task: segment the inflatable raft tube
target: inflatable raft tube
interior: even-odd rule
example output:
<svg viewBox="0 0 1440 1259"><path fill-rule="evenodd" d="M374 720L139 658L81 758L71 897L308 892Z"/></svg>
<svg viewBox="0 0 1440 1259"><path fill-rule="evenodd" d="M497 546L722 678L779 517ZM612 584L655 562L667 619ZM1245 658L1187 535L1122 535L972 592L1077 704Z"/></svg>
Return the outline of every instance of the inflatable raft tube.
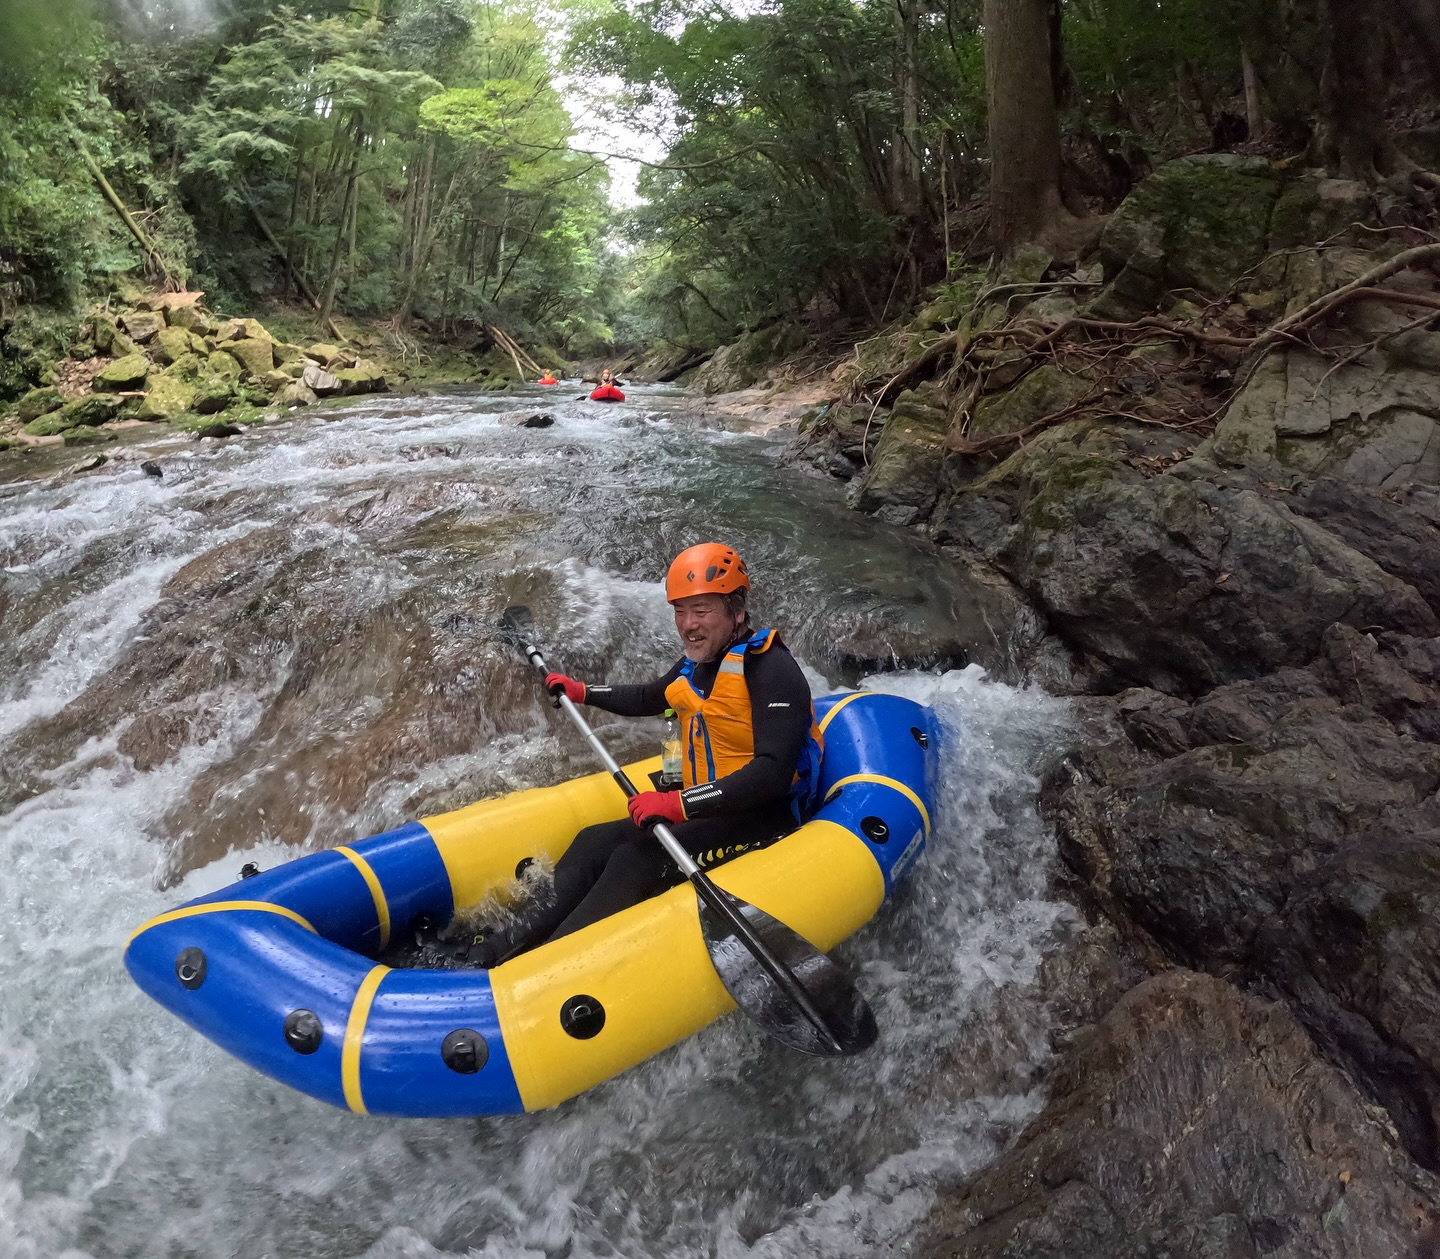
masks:
<svg viewBox="0 0 1440 1259"><path fill-rule="evenodd" d="M521 791L286 863L159 915L136 930L125 951L125 966L142 989L183 1021L248 1064L299 1091L359 1113L430 1117L515 1113L552 1107L674 1045L734 1007L705 952L694 889L687 883L487 971L475 969L390 969L372 959L422 916L435 923L507 886L536 858L554 861L583 826L625 816L625 800L609 775L597 774L547 788ZM713 881L760 907L826 951L864 925L915 865L932 824L932 764L939 728L930 709L899 697L863 692L826 698L816 705L825 737L819 813L790 836L712 869ZM634 779L659 771L658 757L626 768Z"/></svg>
<svg viewBox="0 0 1440 1259"><path fill-rule="evenodd" d="M604 385L596 388L589 396L590 400L604 402L622 402L626 399L623 391L614 385Z"/></svg>

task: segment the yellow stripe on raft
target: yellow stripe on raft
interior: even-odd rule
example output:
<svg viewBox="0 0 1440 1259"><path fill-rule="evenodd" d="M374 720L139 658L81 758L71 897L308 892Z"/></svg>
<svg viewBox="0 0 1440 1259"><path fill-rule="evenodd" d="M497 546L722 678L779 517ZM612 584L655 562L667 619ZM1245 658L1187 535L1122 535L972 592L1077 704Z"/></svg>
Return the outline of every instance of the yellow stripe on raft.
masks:
<svg viewBox="0 0 1440 1259"><path fill-rule="evenodd" d="M528 1111L550 1107L588 1089L693 1034L733 1006L707 955L694 891L686 884L517 958L489 972L497 1013L522 1102ZM816 819L770 847L726 863L710 875L717 884L766 911L821 949L829 949L871 919L885 897L882 871L862 841L839 824ZM591 1039L575 1039L560 1024L560 1008L573 996L593 997L605 1009L604 1027Z"/></svg>
<svg viewBox="0 0 1440 1259"><path fill-rule="evenodd" d="M361 984L353 1001L347 1024L343 1045L341 1071L343 1092L347 1104L356 1114L367 1114L360 1087L360 1058L366 1024L377 990L390 968L378 964L368 972Z"/></svg>
<svg viewBox="0 0 1440 1259"><path fill-rule="evenodd" d="M140 926L130 936L127 945L140 935L151 928L162 924L195 916L219 912L243 910L273 913L290 919L309 931L318 934L313 926L303 917L291 909L273 903L250 900L212 902L176 909L159 915Z"/></svg>
<svg viewBox="0 0 1440 1259"><path fill-rule="evenodd" d="M363 856L346 846L340 846L334 850L347 858L358 870L365 882L372 896L376 910L379 929L379 948L383 950L389 943L391 925L387 899L381 884L373 869Z"/></svg>
<svg viewBox="0 0 1440 1259"><path fill-rule="evenodd" d="M827 712L819 723L819 728L822 734L838 713L849 704L872 693L864 692L855 692L836 702Z"/></svg>
<svg viewBox="0 0 1440 1259"><path fill-rule="evenodd" d="M549 787L524 790L421 821L434 840L449 875L455 906L470 906L506 887L516 878L516 867L524 858L542 858L552 864L568 847L583 827L626 817L626 798L609 774L601 772ZM659 756L624 767L633 782L648 787L648 774L661 768Z"/></svg>
<svg viewBox="0 0 1440 1259"><path fill-rule="evenodd" d="M916 807L920 813L927 837L931 830L931 822L927 808L916 792L906 784L890 777L870 774L856 774L842 778L833 784L826 796L827 802L837 794L844 786L854 783L872 783L882 785L897 791L907 797Z"/></svg>

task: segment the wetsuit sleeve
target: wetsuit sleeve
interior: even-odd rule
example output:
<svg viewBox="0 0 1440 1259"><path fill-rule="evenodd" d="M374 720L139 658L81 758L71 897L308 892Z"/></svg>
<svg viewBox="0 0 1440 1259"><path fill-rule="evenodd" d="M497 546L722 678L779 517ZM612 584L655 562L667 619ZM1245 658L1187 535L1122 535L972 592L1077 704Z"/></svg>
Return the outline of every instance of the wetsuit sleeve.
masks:
<svg viewBox="0 0 1440 1259"><path fill-rule="evenodd" d="M661 715L669 705L665 697L665 689L679 676L682 662L678 660L668 672L659 678L641 684L602 685L587 685L586 704L619 715L634 717Z"/></svg>
<svg viewBox="0 0 1440 1259"><path fill-rule="evenodd" d="M746 683L751 699L754 758L740 769L712 783L698 785L683 792L687 817L698 818L742 812L784 798L789 792L809 733L811 721L811 694L804 675L788 651L777 643L759 655L746 654Z"/></svg>

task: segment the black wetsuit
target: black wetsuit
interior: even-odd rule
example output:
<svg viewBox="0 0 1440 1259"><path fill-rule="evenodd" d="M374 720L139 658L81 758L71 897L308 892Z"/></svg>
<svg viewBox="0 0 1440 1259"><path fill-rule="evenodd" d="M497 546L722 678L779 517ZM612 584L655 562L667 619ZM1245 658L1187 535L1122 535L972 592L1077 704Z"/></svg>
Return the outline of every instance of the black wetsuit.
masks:
<svg viewBox="0 0 1440 1259"><path fill-rule="evenodd" d="M744 767L694 792L702 796L691 808L687 792L687 820L672 827L679 842L704 866L714 865L770 842L796 827L788 795L810 732L811 696L804 674L779 642L763 653L744 653L745 679L751 702L754 756ZM655 838L626 819L585 827L556 864L552 889L545 889L520 912L514 925L488 941L471 955L490 965L509 954L570 933L660 892L683 877ZM656 716L669 707L664 690L679 677L683 659L662 677L643 684L587 687L587 704L624 716ZM721 661L696 665L691 682L702 695L708 695Z"/></svg>

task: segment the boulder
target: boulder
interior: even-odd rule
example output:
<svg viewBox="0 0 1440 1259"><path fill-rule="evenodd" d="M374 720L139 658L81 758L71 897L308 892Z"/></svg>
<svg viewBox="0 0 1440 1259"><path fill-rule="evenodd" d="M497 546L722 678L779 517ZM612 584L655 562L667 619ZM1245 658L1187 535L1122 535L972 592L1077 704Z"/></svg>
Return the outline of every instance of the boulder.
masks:
<svg viewBox="0 0 1440 1259"><path fill-rule="evenodd" d="M304 385L320 397L334 396L343 392L344 384L334 375L313 363L305 369L301 379Z"/></svg>
<svg viewBox="0 0 1440 1259"><path fill-rule="evenodd" d="M224 379L211 377L200 381L196 387L190 409L199 414L206 415L218 413L230 405L235 397L233 386Z"/></svg>
<svg viewBox="0 0 1440 1259"><path fill-rule="evenodd" d="M127 335L137 344L145 344L152 340L167 323L163 311L132 311L121 315L119 322Z"/></svg>
<svg viewBox="0 0 1440 1259"><path fill-rule="evenodd" d="M1413 482L1440 485L1440 401L1431 370L1373 352L1342 366L1305 349L1288 347L1269 354L1227 410L1214 435L1196 453L1228 467L1245 467L1275 479L1334 475L1355 483L1391 489Z"/></svg>
<svg viewBox="0 0 1440 1259"><path fill-rule="evenodd" d="M872 513L892 524L909 525L927 518L938 496L945 443L949 425L944 395L937 389L927 386L900 394L877 445L868 471L852 483L846 497L851 508Z"/></svg>
<svg viewBox="0 0 1440 1259"><path fill-rule="evenodd" d="M157 360L162 363L168 365L192 352L192 334L186 330L178 327L167 327L160 330L155 336L151 350Z"/></svg>
<svg viewBox="0 0 1440 1259"><path fill-rule="evenodd" d="M206 360L205 369L207 375L229 381L237 382L241 379L244 370L238 360L226 351L217 350Z"/></svg>
<svg viewBox="0 0 1440 1259"><path fill-rule="evenodd" d="M61 413L74 426L96 426L110 422L116 417L124 404L124 400L114 395L92 394L66 404Z"/></svg>
<svg viewBox="0 0 1440 1259"><path fill-rule="evenodd" d="M244 430L236 424L217 422L205 426L195 430L195 436L199 439L209 438L214 439L221 439L241 435Z"/></svg>
<svg viewBox="0 0 1440 1259"><path fill-rule="evenodd" d="M211 334L217 342L245 339L249 334L245 320L236 318L218 320Z"/></svg>
<svg viewBox="0 0 1440 1259"><path fill-rule="evenodd" d="M1204 154L1179 158L1162 165L1130 194L1107 222L1100 244L1107 288L1092 308L1101 314L1126 315L1138 309L1151 309L1166 289L1192 288L1213 296L1226 294L1240 277L1258 265L1267 250L1272 212L1281 194L1280 178L1265 159L1225 154Z"/></svg>
<svg viewBox="0 0 1440 1259"><path fill-rule="evenodd" d="M1284 1007L1240 992L1217 978L1173 970L1145 981L1126 994L1094 1028L1082 1033L1047 1089L1049 1101L1012 1146L965 1188L941 1193L919 1242L906 1249L920 1259L1259 1259L1352 1259L1359 1256L1412 1255L1421 1223L1440 1209L1436 1180L1413 1164L1345 1075L1321 1059L1303 1028Z"/></svg>
<svg viewBox="0 0 1440 1259"><path fill-rule="evenodd" d="M136 412L136 418L147 420L166 420L191 410L198 392L194 386L176 377L161 376L152 386Z"/></svg>
<svg viewBox="0 0 1440 1259"><path fill-rule="evenodd" d="M60 409L64 402L63 397L57 389L48 387L31 390L22 397L16 408L16 416L24 425L40 417Z"/></svg>
<svg viewBox="0 0 1440 1259"><path fill-rule="evenodd" d="M246 338L268 342L274 344L275 338L257 319L246 317L239 321L244 329L244 334Z"/></svg>
<svg viewBox="0 0 1440 1259"><path fill-rule="evenodd" d="M114 442L118 437L113 431L101 427L79 426L65 431L63 443L66 447Z"/></svg>
<svg viewBox="0 0 1440 1259"><path fill-rule="evenodd" d="M297 345L280 341L274 341L272 348L276 366L283 367L301 360L304 356L303 350Z"/></svg>
<svg viewBox="0 0 1440 1259"><path fill-rule="evenodd" d="M1268 246L1270 250L1288 249L1334 238L1343 234L1354 225L1364 226L1379 223L1374 194L1363 182L1330 178L1321 170L1304 173L1287 184L1277 201L1271 217Z"/></svg>
<svg viewBox="0 0 1440 1259"><path fill-rule="evenodd" d="M94 389L112 392L124 392L143 388L151 366L143 354L136 353L118 359L101 369L94 377L92 382Z"/></svg>
<svg viewBox="0 0 1440 1259"><path fill-rule="evenodd" d="M497 422L502 425L510 427L537 428L551 427L555 422L555 416L545 412L536 412L518 411L500 415Z"/></svg>
<svg viewBox="0 0 1440 1259"><path fill-rule="evenodd" d="M204 337L214 332L214 322L207 312L197 306L185 306L170 311L168 318L171 326L184 329L197 336Z"/></svg>
<svg viewBox="0 0 1440 1259"><path fill-rule="evenodd" d="M303 351L304 355L322 366L327 366L338 358L340 354L339 347L329 343L313 343Z"/></svg>
<svg viewBox="0 0 1440 1259"><path fill-rule="evenodd" d="M32 436L43 437L53 436L62 433L75 426L76 422L73 418L66 416L63 411L46 414L28 422L24 427L24 432Z"/></svg>
<svg viewBox="0 0 1440 1259"><path fill-rule="evenodd" d="M342 394L349 395L383 391L386 383L382 369L369 360L357 360L355 366L343 368L338 367L333 369L333 375L342 383Z"/></svg>
<svg viewBox="0 0 1440 1259"><path fill-rule="evenodd" d="M253 338L248 336L244 339L220 341L217 345L217 353L228 353L241 364L248 375L259 378L274 368L274 360L270 340L263 338Z"/></svg>
<svg viewBox="0 0 1440 1259"><path fill-rule="evenodd" d="M1066 372L1051 364L1044 364L1028 374L1012 387L987 395L976 406L965 436L974 439L1015 432L1078 401L1091 391L1093 384L1083 378Z"/></svg>
<svg viewBox="0 0 1440 1259"><path fill-rule="evenodd" d="M292 379L286 372L278 368L273 368L258 379L258 383L269 392L276 392L288 386Z"/></svg>
<svg viewBox="0 0 1440 1259"><path fill-rule="evenodd" d="M178 378L193 382L204 376L207 367L206 356L190 351L176 359L163 371L162 375Z"/></svg>
<svg viewBox="0 0 1440 1259"><path fill-rule="evenodd" d="M275 398L276 405L283 407L306 407L315 405L319 400L317 395L309 388L300 381L292 380Z"/></svg>

